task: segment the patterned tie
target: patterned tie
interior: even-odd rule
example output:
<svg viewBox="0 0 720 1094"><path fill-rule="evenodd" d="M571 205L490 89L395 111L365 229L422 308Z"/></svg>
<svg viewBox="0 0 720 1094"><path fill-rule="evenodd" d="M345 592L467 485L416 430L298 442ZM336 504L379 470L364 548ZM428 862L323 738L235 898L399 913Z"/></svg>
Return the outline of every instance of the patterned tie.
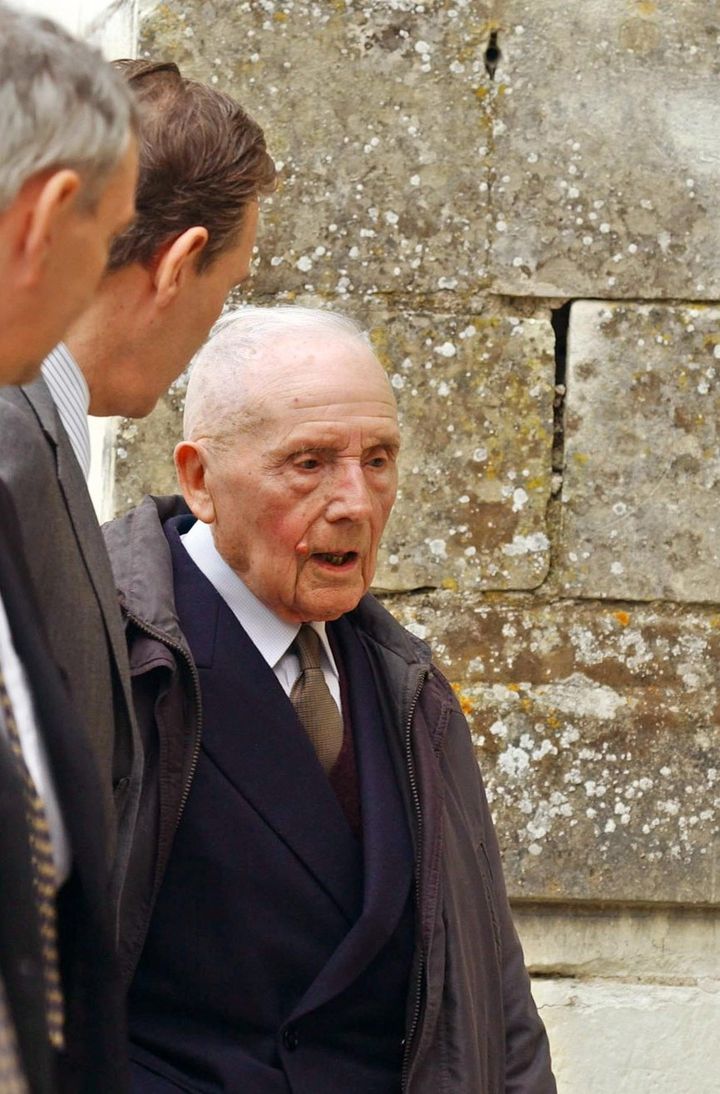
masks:
<svg viewBox="0 0 720 1094"><path fill-rule="evenodd" d="M343 742L343 724L340 711L328 688L321 666L321 639L315 630L308 624L303 623L293 645L299 659L301 672L291 691L290 698L303 725L313 745L324 771L329 774L338 758Z"/></svg>
<svg viewBox="0 0 720 1094"><path fill-rule="evenodd" d="M59 971L55 899L57 886L51 839L43 804L24 759L17 725L2 671L0 666L0 702L10 747L23 783L28 831L28 839L40 933L45 986L46 1014L50 1044L59 1051L64 1045L64 1006Z"/></svg>
<svg viewBox="0 0 720 1094"><path fill-rule="evenodd" d="M20 1065L14 1028L7 1004L4 986L0 978L0 1094L28 1094L28 1088Z"/></svg>

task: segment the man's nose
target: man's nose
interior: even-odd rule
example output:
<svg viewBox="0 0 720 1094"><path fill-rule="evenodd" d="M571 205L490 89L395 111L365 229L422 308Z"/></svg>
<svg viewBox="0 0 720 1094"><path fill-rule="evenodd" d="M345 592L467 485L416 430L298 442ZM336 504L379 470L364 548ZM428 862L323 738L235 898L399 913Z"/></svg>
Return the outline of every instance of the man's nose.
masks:
<svg viewBox="0 0 720 1094"><path fill-rule="evenodd" d="M326 511L326 518L331 521L346 519L360 521L369 518L371 511L371 498L363 467L354 461L343 464L339 464L333 477L332 492Z"/></svg>

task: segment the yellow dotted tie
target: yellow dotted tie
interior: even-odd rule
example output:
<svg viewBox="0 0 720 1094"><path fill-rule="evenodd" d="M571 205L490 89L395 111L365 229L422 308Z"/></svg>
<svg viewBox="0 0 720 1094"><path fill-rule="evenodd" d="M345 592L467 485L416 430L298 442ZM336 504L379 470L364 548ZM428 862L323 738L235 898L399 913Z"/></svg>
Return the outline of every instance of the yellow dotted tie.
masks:
<svg viewBox="0 0 720 1094"><path fill-rule="evenodd" d="M57 886L51 839L44 806L24 759L16 721L3 674L0 667L0 702L10 747L23 782L30 854L41 941L46 1003L46 1013L50 1043L55 1049L62 1050L64 1043L64 1009L59 970L56 911L55 903Z"/></svg>
<svg viewBox="0 0 720 1094"><path fill-rule="evenodd" d="M343 723L339 709L327 685L321 666L321 640L316 631L308 624L302 624L294 643L294 647L299 659L301 674L293 686L290 697L298 715L314 747L324 771L329 774L338 758L343 743Z"/></svg>
<svg viewBox="0 0 720 1094"><path fill-rule="evenodd" d="M4 986L0 979L0 1094L28 1094L28 1088L20 1064L14 1027L12 1021L7 1004Z"/></svg>

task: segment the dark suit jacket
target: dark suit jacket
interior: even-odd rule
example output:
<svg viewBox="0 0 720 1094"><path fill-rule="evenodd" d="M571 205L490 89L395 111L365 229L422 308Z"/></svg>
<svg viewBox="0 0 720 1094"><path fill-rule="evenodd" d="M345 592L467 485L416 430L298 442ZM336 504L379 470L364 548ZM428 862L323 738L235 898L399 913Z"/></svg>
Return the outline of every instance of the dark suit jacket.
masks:
<svg viewBox="0 0 720 1094"><path fill-rule="evenodd" d="M17 1030L20 1050L33 1094L48 1094L57 1090L88 1094L119 1094L127 1088L124 1055L123 1001L116 969L101 801L94 761L86 738L49 651L23 556L22 540L9 494L0 482L0 595L8 618L15 648L24 666L72 848L73 871L58 898L60 956L66 1007L66 1052L59 1062L59 1080L56 1085L56 1062L49 1048L45 1023L39 936L28 856L22 791L6 743L0 740L0 966Z"/></svg>
<svg viewBox="0 0 720 1094"><path fill-rule="evenodd" d="M88 732L101 779L102 807L108 819L108 854L115 861L114 890L118 892L124 874L139 800L141 761L132 706L126 646L113 578L101 533L84 477L45 383L41 380L24 388L0 389L0 477L11 492L22 530L27 563L36 589L52 652L67 681L74 702Z"/></svg>
<svg viewBox="0 0 720 1094"><path fill-rule="evenodd" d="M166 528L174 561L176 610L197 666L203 695L204 731L192 788L179 825L130 998L131 1057L136 1063L133 1091L149 1094L172 1089L288 1094L290 1090L315 1094L388 1094L399 1090L408 984L415 939L411 892L413 851L366 656L347 619L331 624L329 630L341 674L347 730L352 726L362 811L362 843L356 839L288 697L234 615L184 551L172 520Z"/></svg>

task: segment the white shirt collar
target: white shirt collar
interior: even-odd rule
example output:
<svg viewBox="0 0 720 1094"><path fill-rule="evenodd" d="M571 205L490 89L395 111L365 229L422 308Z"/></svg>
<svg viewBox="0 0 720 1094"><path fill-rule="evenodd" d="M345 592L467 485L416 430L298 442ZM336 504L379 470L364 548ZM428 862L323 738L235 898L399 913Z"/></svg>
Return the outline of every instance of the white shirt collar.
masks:
<svg viewBox="0 0 720 1094"><path fill-rule="evenodd" d="M193 561L227 604L270 667L274 669L288 651L300 628L299 624L290 623L281 619L257 598L217 551L210 526L198 519L189 531L180 537L184 547ZM313 622L312 626L320 636L333 675L339 676L326 633L325 622Z"/></svg>
<svg viewBox="0 0 720 1094"><path fill-rule="evenodd" d="M86 480L89 476L91 457L90 432L87 418L90 402L90 392L85 378L76 361L64 343L59 343L46 358L42 365L42 374Z"/></svg>

